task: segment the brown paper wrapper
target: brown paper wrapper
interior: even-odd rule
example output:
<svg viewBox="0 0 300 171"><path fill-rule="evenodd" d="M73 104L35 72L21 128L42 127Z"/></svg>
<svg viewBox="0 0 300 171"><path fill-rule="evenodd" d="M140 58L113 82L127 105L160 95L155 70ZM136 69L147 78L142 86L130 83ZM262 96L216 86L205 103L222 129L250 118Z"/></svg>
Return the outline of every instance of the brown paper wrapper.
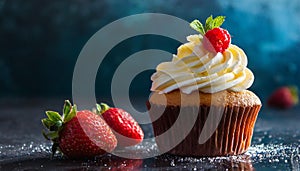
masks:
<svg viewBox="0 0 300 171"><path fill-rule="evenodd" d="M180 128L176 129L168 135L156 140L158 147L161 151L168 151L166 153L183 156L213 156L236 155L244 153L250 145L253 133L254 125L261 106L259 105L248 107L229 106L225 106L221 120L217 128L209 139L203 144L198 144L199 137L202 131L205 122L207 118L211 107L209 106L201 105L199 106L198 115L196 121L189 121L189 114L194 111L196 107L188 106L183 108L184 113L186 116L185 123L180 123L179 125L183 126L190 123L195 123L191 130L183 140L170 150L168 150L168 145L174 141L176 136L181 135ZM152 123L155 137L156 136L160 135L170 129L177 119L181 108L178 106L166 106L147 103L150 117L152 119ZM159 118L156 111L164 111Z"/></svg>

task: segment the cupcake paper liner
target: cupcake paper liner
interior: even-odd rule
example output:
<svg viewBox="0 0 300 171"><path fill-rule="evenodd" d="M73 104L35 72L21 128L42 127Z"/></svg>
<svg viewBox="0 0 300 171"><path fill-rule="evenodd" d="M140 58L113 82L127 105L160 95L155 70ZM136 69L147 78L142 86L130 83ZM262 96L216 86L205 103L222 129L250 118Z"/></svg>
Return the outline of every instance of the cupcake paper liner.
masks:
<svg viewBox="0 0 300 171"><path fill-rule="evenodd" d="M156 137L167 131L172 131L168 134L163 136L163 138L156 138L156 140L158 147L161 151L165 151L170 154L185 156L214 156L235 155L244 153L248 148L250 146L255 122L261 106L259 105L249 107L225 106L222 117L218 126L209 139L203 144L199 144L199 137L203 129L203 127L208 117L209 112L214 106L199 105L198 115L196 121L190 119L189 115L196 110L198 107L187 106L182 109L178 106L167 106L152 104L148 103L149 114L152 122L154 133ZM194 124L190 132L179 143L176 139L178 135L182 136L183 132L181 132L183 127L188 124L192 124L193 122ZM181 109L183 111L180 115L187 115L184 120L177 120ZM175 122L179 122L177 128L169 130ZM216 121L212 121L209 125L209 129L214 129L212 128ZM156 111L165 111L158 118ZM170 144L173 144L178 142L176 146L170 149ZM208 134L208 132L203 132L204 134Z"/></svg>

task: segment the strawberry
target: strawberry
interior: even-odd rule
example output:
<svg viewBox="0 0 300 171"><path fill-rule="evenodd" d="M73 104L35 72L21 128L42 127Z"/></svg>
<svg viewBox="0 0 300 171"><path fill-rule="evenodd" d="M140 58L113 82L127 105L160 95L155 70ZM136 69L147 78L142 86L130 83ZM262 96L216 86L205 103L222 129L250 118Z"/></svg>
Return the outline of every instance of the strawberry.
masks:
<svg viewBox="0 0 300 171"><path fill-rule="evenodd" d="M97 113L101 115L109 126L110 126L115 134L118 141L118 146L121 147L131 146L135 145L139 143L143 140L144 136L144 134L140 126L139 125L130 114L122 109L118 108L111 108L106 104L102 103L99 105L100 104L95 105L97 106Z"/></svg>
<svg viewBox="0 0 300 171"><path fill-rule="evenodd" d="M223 53L229 46L231 42L231 37L228 31L220 27L223 23L225 21L225 17L223 16L217 16L215 19L211 16L206 19L206 22L204 27L199 20L195 20L189 25L198 32L203 36L203 47L207 50L214 53L220 52Z"/></svg>
<svg viewBox="0 0 300 171"><path fill-rule="evenodd" d="M292 87L283 86L285 87L281 87L275 90L268 99L267 103L269 106L286 109L291 107L298 103L298 98L297 87Z"/></svg>
<svg viewBox="0 0 300 171"><path fill-rule="evenodd" d="M43 131L43 135L49 140L53 140L52 152L54 156L58 148L64 155L70 158L89 158L104 154L107 152L112 152L117 145L117 140L115 136L110 128L103 119L94 113L88 110L77 111L76 105L72 106L70 102L66 99L64 106L63 112L63 116L56 112L52 111L46 111L47 118L42 119L43 125L49 130L48 133Z"/></svg>

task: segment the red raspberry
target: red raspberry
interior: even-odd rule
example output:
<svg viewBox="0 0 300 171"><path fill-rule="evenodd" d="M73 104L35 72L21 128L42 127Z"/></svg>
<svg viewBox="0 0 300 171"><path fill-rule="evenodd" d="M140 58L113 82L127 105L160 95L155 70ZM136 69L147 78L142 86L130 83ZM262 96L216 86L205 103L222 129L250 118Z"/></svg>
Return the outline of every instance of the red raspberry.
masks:
<svg viewBox="0 0 300 171"><path fill-rule="evenodd" d="M218 27L211 30L208 30L205 34L203 40L203 45L208 51L218 53L216 52L220 52L223 53L229 46L231 42L231 38L229 32L226 30Z"/></svg>

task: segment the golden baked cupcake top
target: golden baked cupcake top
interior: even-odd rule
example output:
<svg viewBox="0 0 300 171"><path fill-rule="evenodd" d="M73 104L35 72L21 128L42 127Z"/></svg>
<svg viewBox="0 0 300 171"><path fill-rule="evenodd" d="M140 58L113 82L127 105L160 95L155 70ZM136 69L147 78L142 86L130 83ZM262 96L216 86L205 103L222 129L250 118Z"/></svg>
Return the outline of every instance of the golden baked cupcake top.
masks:
<svg viewBox="0 0 300 171"><path fill-rule="evenodd" d="M162 104L170 106L196 106L201 105L212 106L210 105L217 106L232 106L245 107L261 105L261 102L259 98L252 92L248 90L246 90L239 92L228 91L226 90L218 92L213 94L209 93L203 93L199 91L195 91L189 94L181 93L180 91L176 90L169 93L164 94L160 94L156 92L151 95L150 100L152 104L162 105Z"/></svg>

